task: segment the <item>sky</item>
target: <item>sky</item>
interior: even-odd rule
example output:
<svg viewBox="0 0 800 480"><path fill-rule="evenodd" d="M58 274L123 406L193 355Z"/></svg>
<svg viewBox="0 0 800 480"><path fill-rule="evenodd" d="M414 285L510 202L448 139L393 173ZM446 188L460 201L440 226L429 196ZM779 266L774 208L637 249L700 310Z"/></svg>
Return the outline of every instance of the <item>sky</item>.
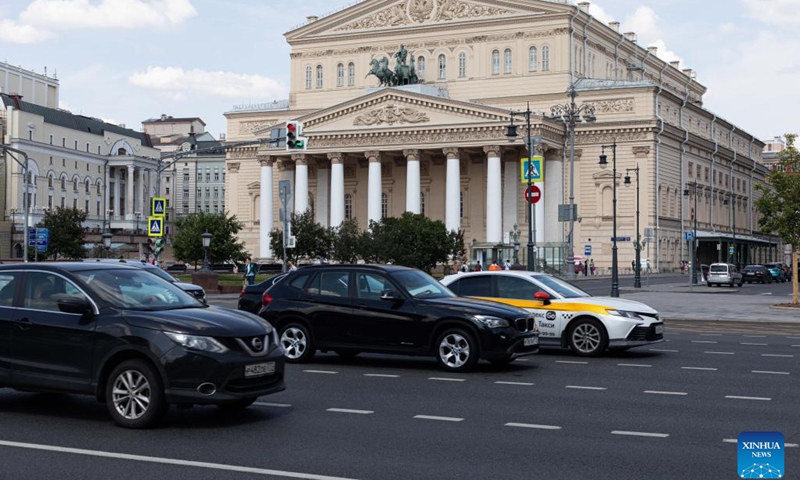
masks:
<svg viewBox="0 0 800 480"><path fill-rule="evenodd" d="M177 117L201 117L214 137L226 131L225 113L235 105L262 103L288 98L289 70L289 47L282 34L303 24L308 15L324 16L356 2L337 0L305 0L293 2L270 0L3 0L0 4L0 60L40 73L57 74L60 81L60 106L75 113L99 118L139 130L144 120L165 114ZM709 89L703 100L706 108L763 140L800 130L795 110L800 101L800 0L602 0L593 2L589 12L602 22L619 21L623 32L636 32L640 46L659 46L659 56L669 61L680 60L682 68L695 69L698 81Z"/></svg>

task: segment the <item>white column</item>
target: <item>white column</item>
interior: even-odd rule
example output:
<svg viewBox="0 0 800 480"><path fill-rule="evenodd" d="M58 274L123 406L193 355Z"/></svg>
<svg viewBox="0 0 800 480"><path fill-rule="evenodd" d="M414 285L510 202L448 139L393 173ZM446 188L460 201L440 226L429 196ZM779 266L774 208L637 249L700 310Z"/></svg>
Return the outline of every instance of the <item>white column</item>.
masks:
<svg viewBox="0 0 800 480"><path fill-rule="evenodd" d="M460 179L460 161L458 148L445 148L443 151L447 159L446 168L446 191L445 222L446 228L450 231L459 231L461 222L460 213L461 198Z"/></svg>
<svg viewBox="0 0 800 480"><path fill-rule="evenodd" d="M328 156L331 162L330 207L330 226L337 227L345 220L344 185L344 172L343 163L344 159L342 154L338 153L329 153Z"/></svg>
<svg viewBox="0 0 800 480"><path fill-rule="evenodd" d="M506 163L503 178L503 191L502 195L503 201L503 232L513 231L513 227L516 223L522 231L521 225L527 221L527 216L523 219L520 218L519 210L520 200L525 191L519 188L520 184L520 167L518 157L515 156L515 161Z"/></svg>
<svg viewBox="0 0 800 480"><path fill-rule="evenodd" d="M135 181L134 166L129 164L127 167L128 173L126 183L127 190L126 207L126 220L133 220L135 191L134 185Z"/></svg>
<svg viewBox="0 0 800 480"><path fill-rule="evenodd" d="M545 181L534 184L540 189L540 200L535 204L534 209L536 231L535 234L535 240L538 245L545 243L545 233L547 230L546 226L545 209L546 200L545 199Z"/></svg>
<svg viewBox="0 0 800 480"><path fill-rule="evenodd" d="M110 207L110 196L111 192L110 185L110 166L106 166L104 174L103 195L103 205L104 211L100 213L103 217L103 218L107 218Z"/></svg>
<svg viewBox="0 0 800 480"><path fill-rule="evenodd" d="M121 187L121 179L122 169L118 167L114 167L115 180L114 191L114 196L113 215L118 217L121 214L120 209L121 201L120 203Z"/></svg>
<svg viewBox="0 0 800 480"><path fill-rule="evenodd" d="M149 212L149 207L147 210L145 207L146 194L145 185L145 169L140 167L139 169L139 178L138 185L136 185L136 190L137 194L136 197L138 208L135 207L135 211L139 211L143 216L147 215Z"/></svg>
<svg viewBox="0 0 800 480"><path fill-rule="evenodd" d="M421 214L420 195L420 182L421 178L420 173L420 150L404 150L404 154L407 160L406 198L406 211L416 214Z"/></svg>
<svg viewBox="0 0 800 480"><path fill-rule="evenodd" d="M550 150L545 152L545 180L548 186L546 193L543 197L544 204L545 230L546 234L544 238L544 242L562 242L563 224L558 222L558 205L569 203L566 198L564 185L563 154L563 150ZM576 159L578 155L578 151L576 149Z"/></svg>
<svg viewBox="0 0 800 480"><path fill-rule="evenodd" d="M315 203L315 221L319 224L325 227L329 226L330 178L329 174L330 170L326 162L319 160L317 163L317 175L316 173L317 185Z"/></svg>
<svg viewBox="0 0 800 480"><path fill-rule="evenodd" d="M485 146L484 151L487 155L487 189L486 196L487 200L486 217L486 242L495 243L501 243L503 239L502 222L503 218L502 207L502 182L501 177L502 171L501 167L500 146Z"/></svg>
<svg viewBox="0 0 800 480"><path fill-rule="evenodd" d="M304 213L309 208L308 199L308 168L306 155L293 155L292 158L295 162L295 181L293 194L295 201L295 213L300 214Z"/></svg>
<svg viewBox="0 0 800 480"><path fill-rule="evenodd" d="M381 217L381 196L382 188L380 152L375 151L365 152L365 155L369 162L368 181L368 221L380 221Z"/></svg>
<svg viewBox="0 0 800 480"><path fill-rule="evenodd" d="M260 164L260 183L259 218L260 223L259 242L259 258L272 258L272 253L270 245L270 232L273 227L273 161L273 157L258 155L258 160Z"/></svg>

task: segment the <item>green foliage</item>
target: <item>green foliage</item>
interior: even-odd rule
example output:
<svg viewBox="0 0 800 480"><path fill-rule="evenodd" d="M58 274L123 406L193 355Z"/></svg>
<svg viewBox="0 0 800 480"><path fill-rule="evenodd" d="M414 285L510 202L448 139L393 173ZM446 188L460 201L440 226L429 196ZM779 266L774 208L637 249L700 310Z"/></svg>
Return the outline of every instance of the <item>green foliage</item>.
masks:
<svg viewBox="0 0 800 480"><path fill-rule="evenodd" d="M356 219L344 221L339 227L332 229L331 236L331 244L332 248L330 257L334 262L355 264L358 260L361 249L361 233Z"/></svg>
<svg viewBox="0 0 800 480"><path fill-rule="evenodd" d="M45 255L49 258L56 259L62 258L67 259L81 259L86 257L87 252L84 246L84 238L85 232L83 224L88 214L84 211L72 208L57 207L46 212L40 227L49 229L49 239L47 252L39 256Z"/></svg>
<svg viewBox="0 0 800 480"><path fill-rule="evenodd" d="M758 224L764 231L776 233L787 244L791 244L795 248L800 246L800 154L795 146L796 134L785 134L787 147L780 155L780 168L770 173L769 178L769 185L756 184L756 188L762 192L762 197L755 202L757 209L762 214Z"/></svg>
<svg viewBox="0 0 800 480"><path fill-rule="evenodd" d="M295 248L286 250L287 260L295 262L300 259L312 260L329 258L332 247L332 231L322 226L314 221L314 216L310 209L301 214L292 213L290 217L291 233L295 238ZM283 257L283 231L279 229L273 229L270 234L270 245L276 257Z"/></svg>
<svg viewBox="0 0 800 480"><path fill-rule="evenodd" d="M201 235L206 232L212 234L208 255L209 263L220 263L228 261L243 262L248 256L243 243L236 240L236 234L243 228L243 224L233 216L228 216L227 212L211 214L203 212L200 212L179 218L175 222L176 232L172 242L174 256L177 260L189 263L203 262L204 254Z"/></svg>

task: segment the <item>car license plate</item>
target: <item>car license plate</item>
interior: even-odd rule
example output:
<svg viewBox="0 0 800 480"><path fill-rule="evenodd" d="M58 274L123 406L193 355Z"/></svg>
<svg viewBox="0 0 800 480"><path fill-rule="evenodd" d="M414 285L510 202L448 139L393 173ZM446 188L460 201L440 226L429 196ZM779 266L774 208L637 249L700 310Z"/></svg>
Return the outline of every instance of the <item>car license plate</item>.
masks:
<svg viewBox="0 0 800 480"><path fill-rule="evenodd" d="M260 364L246 365L245 368L245 378L267 375L275 373L275 362L269 362Z"/></svg>
<svg viewBox="0 0 800 480"><path fill-rule="evenodd" d="M656 325L655 328L655 333L658 334L663 334L663 325Z"/></svg>
<svg viewBox="0 0 800 480"><path fill-rule="evenodd" d="M523 344L525 346L531 346L538 345L538 336L534 336L536 337L528 337L524 339Z"/></svg>

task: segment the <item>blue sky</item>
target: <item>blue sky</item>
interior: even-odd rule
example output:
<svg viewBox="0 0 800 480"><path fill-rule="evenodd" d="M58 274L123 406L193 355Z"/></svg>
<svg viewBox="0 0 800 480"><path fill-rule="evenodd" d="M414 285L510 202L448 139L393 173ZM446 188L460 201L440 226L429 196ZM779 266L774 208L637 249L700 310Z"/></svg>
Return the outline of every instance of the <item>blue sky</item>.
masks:
<svg viewBox="0 0 800 480"><path fill-rule="evenodd" d="M236 104L259 103L288 97L288 47L282 34L305 21L307 14L321 16L355 2L338 0L304 0L295 2L238 0L6 0L0 3L0 60L41 73L46 65L49 75L56 71L61 83L62 108L140 129L141 121L164 113L173 116L200 116L213 136L226 131L224 113ZM622 22L622 31L635 31L642 46L658 45L660 57L682 60L682 67L695 69L699 81L708 88L704 106L762 139L800 130L795 109L800 103L800 29L800 0L600 0L592 2L591 13L604 22L614 20Z"/></svg>

